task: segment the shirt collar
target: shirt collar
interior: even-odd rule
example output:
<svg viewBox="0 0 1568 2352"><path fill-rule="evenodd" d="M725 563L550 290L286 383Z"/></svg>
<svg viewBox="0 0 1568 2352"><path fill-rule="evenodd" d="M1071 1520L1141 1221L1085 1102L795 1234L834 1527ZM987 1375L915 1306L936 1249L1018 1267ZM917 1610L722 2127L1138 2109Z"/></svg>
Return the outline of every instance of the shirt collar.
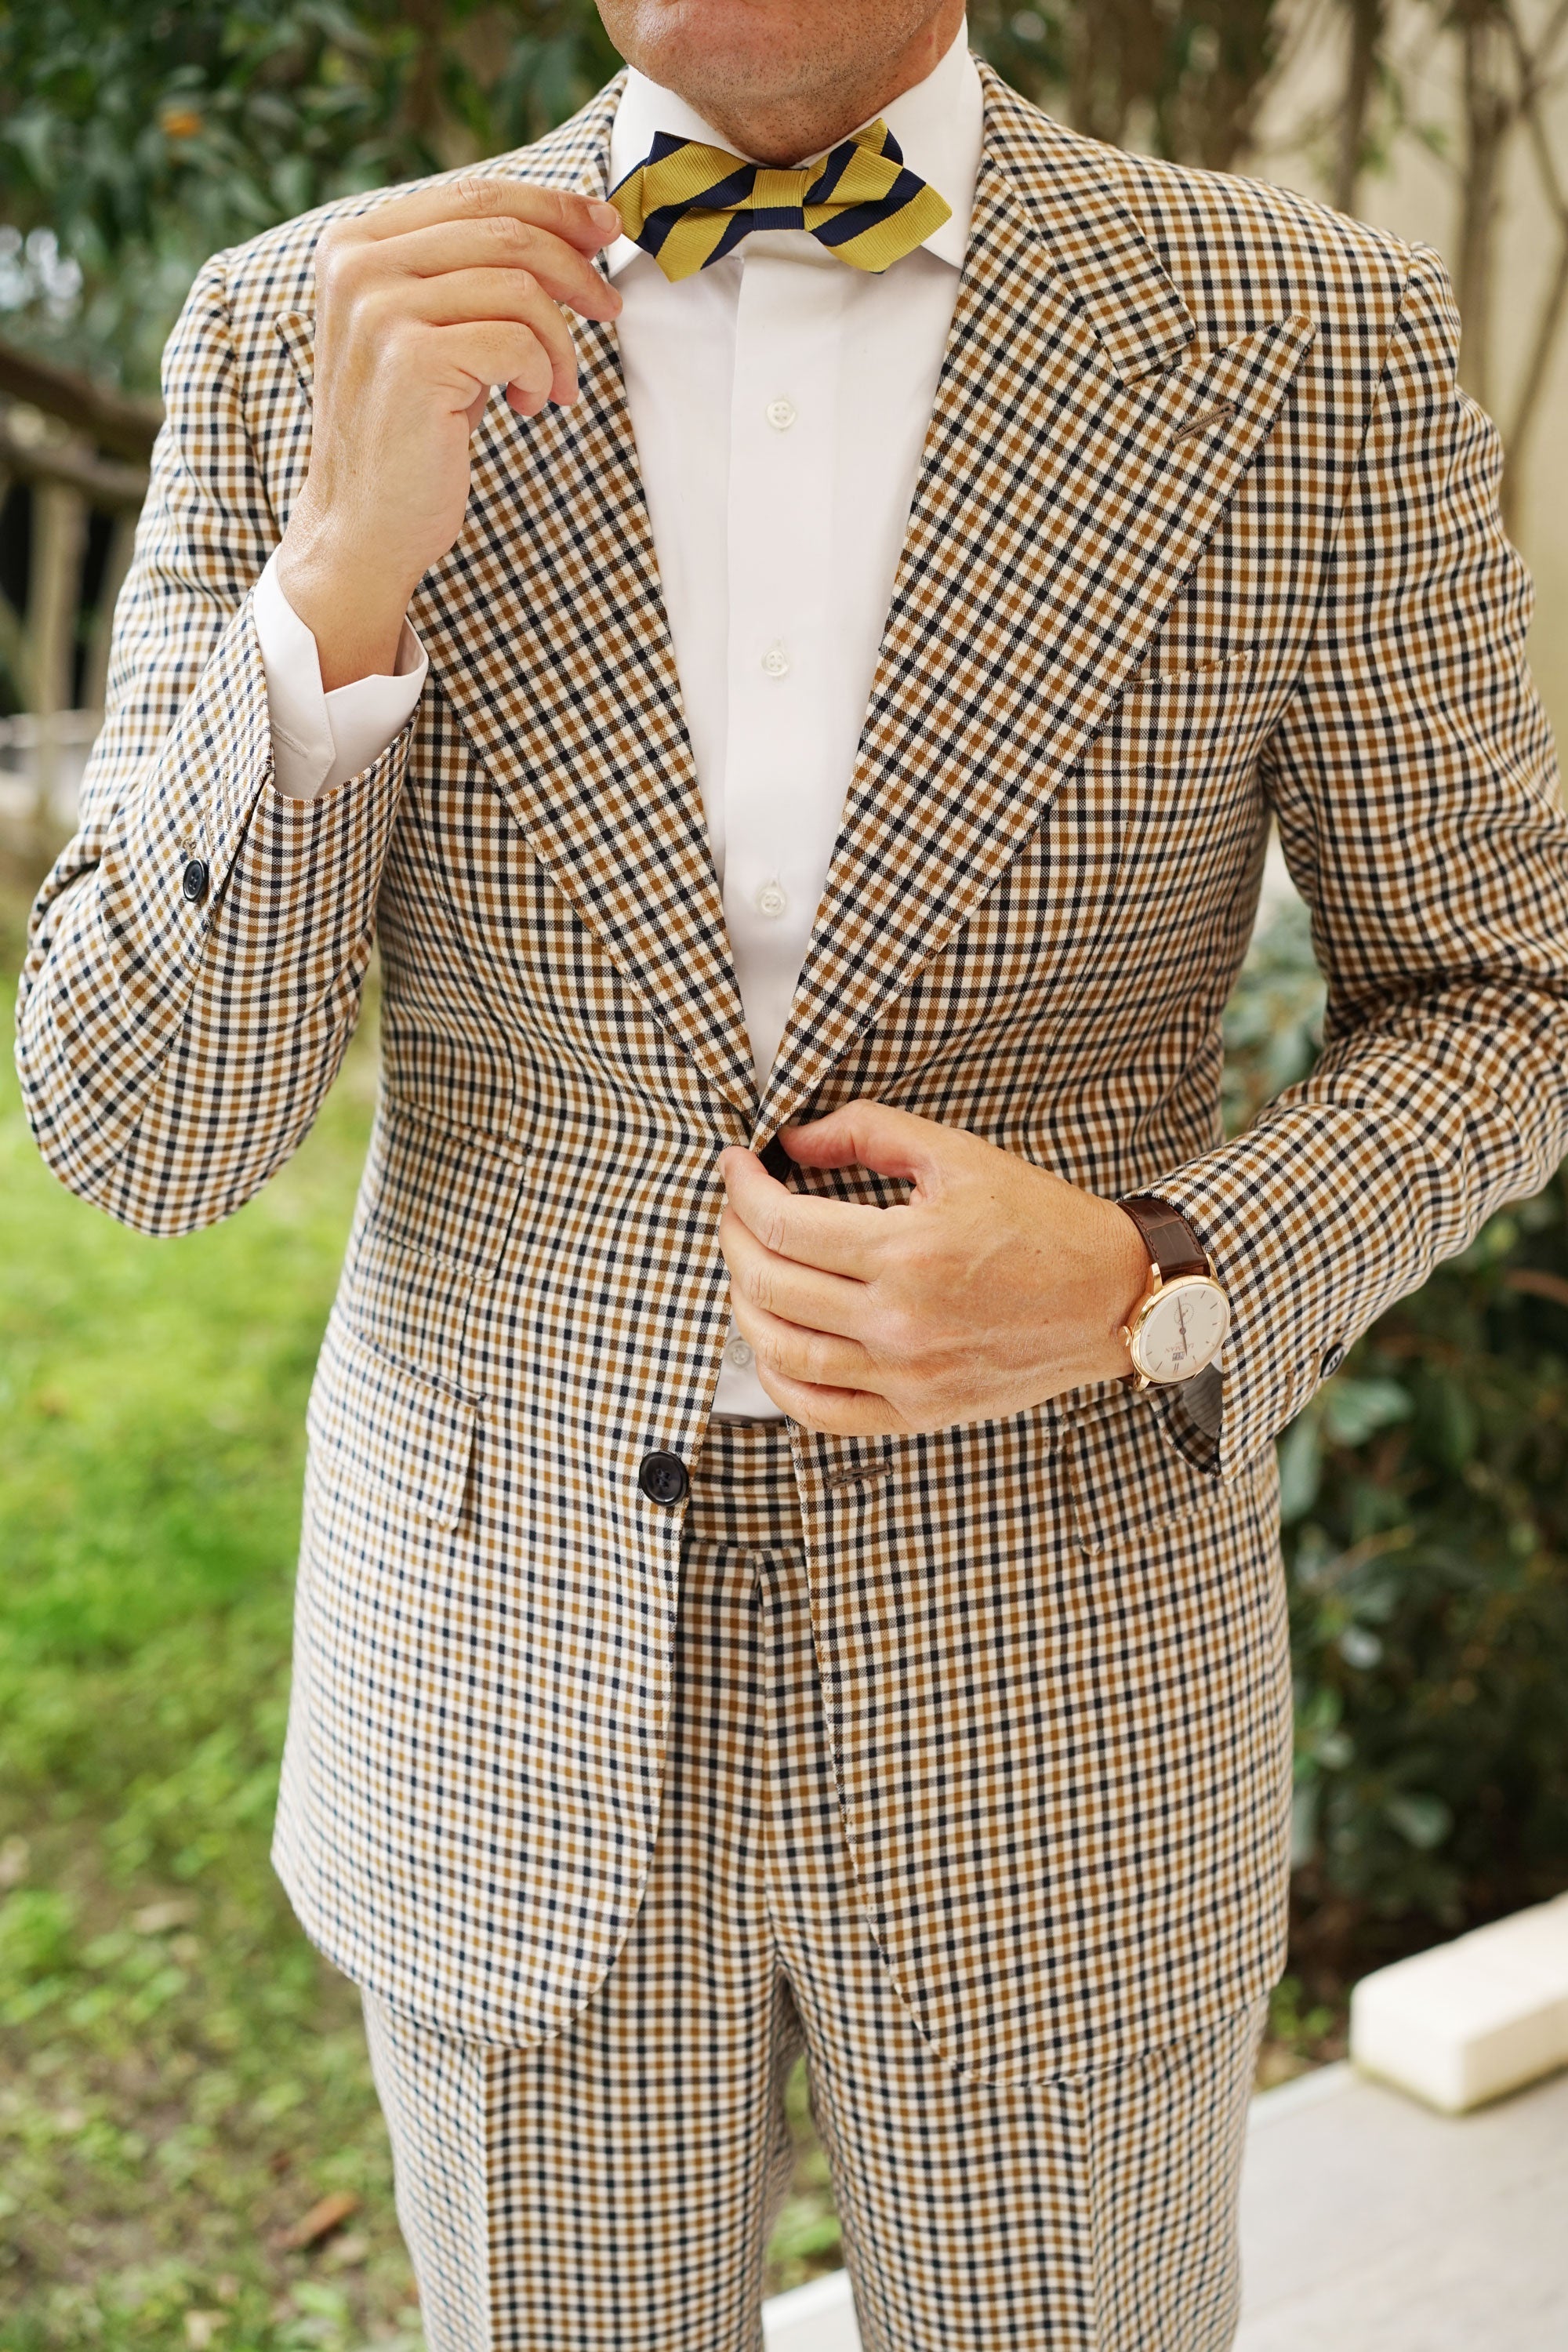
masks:
<svg viewBox="0 0 1568 2352"><path fill-rule="evenodd" d="M931 73L880 110L897 139L908 167L937 190L951 207L951 217L924 240L925 248L957 269L962 269L967 246L983 142L984 94L968 43L966 22ZM730 144L681 98L629 68L611 129L608 184L614 188L648 152L657 131L721 146ZM606 251L605 268L614 278L641 249L624 236Z"/></svg>

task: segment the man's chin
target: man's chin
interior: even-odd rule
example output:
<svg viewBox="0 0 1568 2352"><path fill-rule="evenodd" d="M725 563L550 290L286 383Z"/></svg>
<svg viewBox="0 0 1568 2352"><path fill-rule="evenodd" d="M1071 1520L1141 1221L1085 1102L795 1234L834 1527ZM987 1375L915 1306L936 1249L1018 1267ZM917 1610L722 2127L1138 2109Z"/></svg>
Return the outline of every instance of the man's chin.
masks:
<svg viewBox="0 0 1568 2352"><path fill-rule="evenodd" d="M767 107L794 99L809 99L832 89L841 68L826 25L803 26L801 10L781 5L758 6L750 0L640 0L631 8L606 7L604 12L612 40L629 64L658 84L678 93L702 111L704 100Z"/></svg>

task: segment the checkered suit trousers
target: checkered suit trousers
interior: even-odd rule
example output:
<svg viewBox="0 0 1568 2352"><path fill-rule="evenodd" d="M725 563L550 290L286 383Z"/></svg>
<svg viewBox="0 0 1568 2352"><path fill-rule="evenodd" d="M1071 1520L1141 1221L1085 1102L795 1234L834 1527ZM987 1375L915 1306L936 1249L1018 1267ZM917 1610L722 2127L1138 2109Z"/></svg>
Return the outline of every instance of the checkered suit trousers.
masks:
<svg viewBox="0 0 1568 2352"><path fill-rule="evenodd" d="M1232 2340L1238 2294L1234 2200L1260 2003L1142 2056L1031 2088L989 2084L939 2056L895 1983L857 1896L824 1709L788 1438L767 1424L710 1426L686 1525L668 1757L653 1865L627 1937L593 2001L557 2037L525 2051L466 2042L366 1995L370 2050L395 2147L398 2205L433 2352L748 2352L758 2347L763 2250L793 2161L782 2095L794 2060L805 2050L814 2114L828 2156L866 2352L1217 2352Z"/></svg>

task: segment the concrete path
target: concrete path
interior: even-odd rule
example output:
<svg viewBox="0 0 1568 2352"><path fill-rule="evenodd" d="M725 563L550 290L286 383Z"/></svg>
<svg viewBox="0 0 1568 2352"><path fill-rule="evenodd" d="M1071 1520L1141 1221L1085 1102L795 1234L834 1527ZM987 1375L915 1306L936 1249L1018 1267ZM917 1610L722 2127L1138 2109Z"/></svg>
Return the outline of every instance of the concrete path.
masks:
<svg viewBox="0 0 1568 2352"><path fill-rule="evenodd" d="M1254 2103L1243 2191L1244 2316L1235 2352L1568 2352L1568 2074L1461 2118L1446 2118L1336 2065L1261 2095ZM859 2352L847 2286L840 2273L774 2300L763 2315L768 2352Z"/></svg>
<svg viewBox="0 0 1568 2352"><path fill-rule="evenodd" d="M1568 2074L1461 2117L1444 2117L1337 2066L1257 2100L1242 2196L1246 2310L1236 2352L1564 2352L1568 2345Z"/></svg>

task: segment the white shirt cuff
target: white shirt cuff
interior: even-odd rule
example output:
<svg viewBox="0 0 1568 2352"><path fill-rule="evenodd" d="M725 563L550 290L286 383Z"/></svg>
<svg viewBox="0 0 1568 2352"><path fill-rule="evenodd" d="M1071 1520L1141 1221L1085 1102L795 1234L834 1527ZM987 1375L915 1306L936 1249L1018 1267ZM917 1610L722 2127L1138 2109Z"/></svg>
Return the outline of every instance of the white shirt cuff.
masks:
<svg viewBox="0 0 1568 2352"><path fill-rule="evenodd" d="M310 800L361 773L393 742L417 705L429 663L410 625L405 621L393 675L374 675L324 693L315 636L293 610L278 580L276 551L265 567L255 591L253 611L267 684L277 790L286 797Z"/></svg>

